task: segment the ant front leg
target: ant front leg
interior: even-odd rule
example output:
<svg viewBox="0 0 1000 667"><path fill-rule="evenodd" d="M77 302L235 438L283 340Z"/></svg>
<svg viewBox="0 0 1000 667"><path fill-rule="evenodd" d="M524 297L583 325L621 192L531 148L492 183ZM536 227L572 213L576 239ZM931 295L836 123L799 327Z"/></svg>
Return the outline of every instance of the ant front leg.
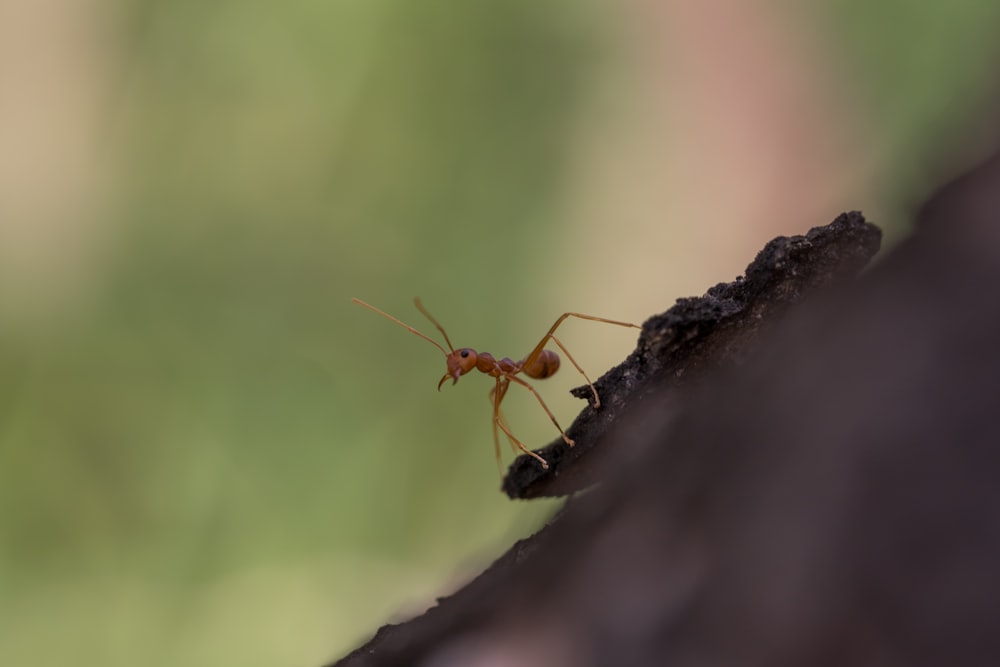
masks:
<svg viewBox="0 0 1000 667"><path fill-rule="evenodd" d="M503 472L500 447L499 442L499 424L503 423L506 427L506 422L500 408L500 404L504 398L510 382L498 376L496 384L489 392L489 399L493 408L492 428L494 443L496 461L501 477L503 476ZM512 448L514 448L513 441L511 441Z"/></svg>
<svg viewBox="0 0 1000 667"><path fill-rule="evenodd" d="M594 397L594 409L600 409L601 405L598 393L592 382L561 341L553 335L556 330L568 317L576 317L582 319L633 328L642 328L635 324L607 319L574 312L567 312L559 317L531 352L521 363L525 373L532 377L545 377L541 375L536 376L532 371L539 368L546 343L551 340L555 343L585 380Z"/></svg>
<svg viewBox="0 0 1000 667"><path fill-rule="evenodd" d="M511 380L527 386L535 393L531 387L519 379L511 376L497 377L497 385L490 393L494 407L493 422L494 443L498 466L500 466L500 450L497 429L502 430L512 445L522 452L536 459L541 465L543 469L548 469L548 463L544 458L529 449L513 435L508 427L500 409L500 404L507 391ZM546 407L546 412L552 416Z"/></svg>

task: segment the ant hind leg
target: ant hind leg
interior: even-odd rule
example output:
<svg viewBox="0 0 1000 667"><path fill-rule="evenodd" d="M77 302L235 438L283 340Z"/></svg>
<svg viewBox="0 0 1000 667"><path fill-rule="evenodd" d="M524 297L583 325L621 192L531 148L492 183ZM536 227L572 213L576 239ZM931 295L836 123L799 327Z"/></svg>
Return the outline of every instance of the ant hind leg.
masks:
<svg viewBox="0 0 1000 667"><path fill-rule="evenodd" d="M598 410L601 406L600 398L596 389L592 382L561 341L553 335L550 335L550 339L556 344L575 368L579 372L592 392L594 399L593 409Z"/></svg>

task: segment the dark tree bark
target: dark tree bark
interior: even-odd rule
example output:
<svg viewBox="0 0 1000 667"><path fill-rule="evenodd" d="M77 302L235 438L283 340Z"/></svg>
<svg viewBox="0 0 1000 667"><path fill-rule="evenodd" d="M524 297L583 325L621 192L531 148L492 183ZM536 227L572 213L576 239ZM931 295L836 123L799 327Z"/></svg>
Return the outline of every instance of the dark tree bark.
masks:
<svg viewBox="0 0 1000 667"><path fill-rule="evenodd" d="M578 446L568 450L558 440L541 451L552 467L544 472L527 456L514 461L503 489L519 499L583 490L540 533L519 542L474 581L417 619L381 628L372 640L335 664L347 666L596 665L878 665L1000 664L1000 431L995 413L1000 401L1000 156L942 190L920 213L916 233L859 278L855 277L879 247L879 231L854 212L800 237L775 239L758 255L741 280L712 288L700 299L685 299L645 323L636 352L597 382L603 409L586 408L569 431Z"/></svg>

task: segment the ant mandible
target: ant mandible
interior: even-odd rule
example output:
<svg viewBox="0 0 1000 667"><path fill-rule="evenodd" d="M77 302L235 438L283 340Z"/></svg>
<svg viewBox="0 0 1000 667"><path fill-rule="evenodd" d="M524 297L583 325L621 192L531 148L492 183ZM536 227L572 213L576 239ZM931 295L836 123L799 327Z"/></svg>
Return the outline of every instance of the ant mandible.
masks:
<svg viewBox="0 0 1000 667"><path fill-rule="evenodd" d="M576 443L565 433L548 407L533 386L516 375L523 373L532 379L543 379L551 376L559 369L560 357L553 351L544 348L547 342L551 339L584 378L594 397L594 408L599 409L601 404L596 388L563 344L553 333L569 316L626 327L641 328L637 325L574 312L567 312L560 316L526 357L516 362L506 357L498 360L487 352L478 352L471 348L455 349L442 325L429 313L418 298L413 299L416 307L443 335L450 350L446 350L438 342L387 313L357 298L352 298L353 302L377 313L436 346L446 357L447 371L438 384L438 390L450 377L455 385L461 376L475 369L495 379L497 384L489 391L489 398L493 408L493 435L497 464L502 473L498 429L504 432L510 443L522 452L535 458L545 470L549 465L543 457L530 450L511 433L500 407L511 382L523 386L531 392L560 433L566 444L571 447Z"/></svg>

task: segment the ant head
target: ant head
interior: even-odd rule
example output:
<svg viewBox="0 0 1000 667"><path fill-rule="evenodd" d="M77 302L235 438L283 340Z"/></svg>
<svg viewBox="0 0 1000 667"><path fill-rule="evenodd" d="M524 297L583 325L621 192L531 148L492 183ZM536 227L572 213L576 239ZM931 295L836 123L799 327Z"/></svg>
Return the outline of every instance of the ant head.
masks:
<svg viewBox="0 0 1000 667"><path fill-rule="evenodd" d="M353 302L375 312L407 330L411 333L427 341L435 346L446 356L447 372L438 383L438 390L449 377L456 383L461 376L476 368L479 357L476 351L470 348L463 348L455 350L444 328L437 321L424 307L418 297L413 300L419 311L428 318L443 335L448 346L448 350L431 338L387 313L357 298L352 298Z"/></svg>
<svg viewBox="0 0 1000 667"><path fill-rule="evenodd" d="M446 361L447 365L447 372L439 382L438 389L439 391L444 382L451 378L454 385L461 376L475 369L478 361L478 355L476 351L470 348L463 348L453 351L447 355Z"/></svg>

